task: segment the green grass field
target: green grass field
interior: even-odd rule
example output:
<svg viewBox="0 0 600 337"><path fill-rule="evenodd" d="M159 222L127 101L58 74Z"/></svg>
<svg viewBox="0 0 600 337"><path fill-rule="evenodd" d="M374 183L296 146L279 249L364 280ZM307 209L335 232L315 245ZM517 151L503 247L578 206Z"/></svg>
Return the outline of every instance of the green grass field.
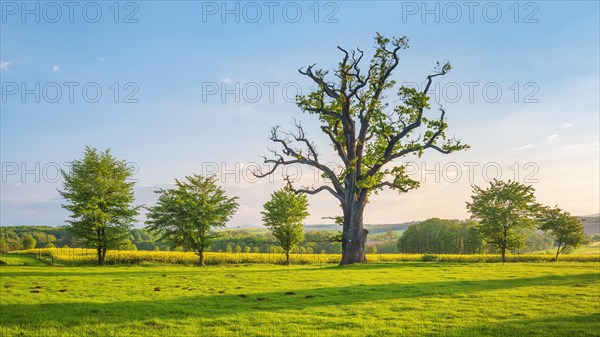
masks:
<svg viewBox="0 0 600 337"><path fill-rule="evenodd" d="M589 245L582 246L578 248L573 251L573 254L599 254L600 252L600 243L596 242L596 243Z"/></svg>
<svg viewBox="0 0 600 337"><path fill-rule="evenodd" d="M334 266L303 266L245 265L217 267L167 266L55 267L45 266L0 266L0 308L2 336L329 336L600 336L600 265L596 263L561 262L553 263L469 264L437 263L405 263L371 264L342 267Z"/></svg>

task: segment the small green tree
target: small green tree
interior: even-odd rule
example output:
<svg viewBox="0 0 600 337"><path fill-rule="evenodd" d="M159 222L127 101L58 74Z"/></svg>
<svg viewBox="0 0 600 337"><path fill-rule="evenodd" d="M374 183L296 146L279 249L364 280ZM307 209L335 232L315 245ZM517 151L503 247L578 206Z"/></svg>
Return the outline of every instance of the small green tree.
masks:
<svg viewBox="0 0 600 337"><path fill-rule="evenodd" d="M126 240L118 247L120 250L133 251L137 251L138 249L136 245L131 241L130 240Z"/></svg>
<svg viewBox="0 0 600 337"><path fill-rule="evenodd" d="M69 231L86 246L95 248L97 252L98 264L103 266L107 250L118 247L129 237L129 230L132 226L138 213L139 206L133 208L134 193L133 189L134 183L129 181L133 173L133 168L129 166L127 162L118 160L110 154L110 149L103 152L86 147L83 159L73 161L70 174L62 170L63 181L63 191L59 191L60 195L68 201L61 206L71 212L71 216Z"/></svg>
<svg viewBox="0 0 600 337"><path fill-rule="evenodd" d="M36 241L36 247L40 248L45 247L48 243L52 243L56 241L56 237L54 235L45 233L43 232L35 231L30 234L33 236Z"/></svg>
<svg viewBox="0 0 600 337"><path fill-rule="evenodd" d="M0 238L0 252L4 253L8 251L9 249L8 243L7 242L4 238Z"/></svg>
<svg viewBox="0 0 600 337"><path fill-rule="evenodd" d="M545 208L541 213L539 229L545 232L550 232L554 237L558 245L555 258L557 262L559 258L559 254L563 252L567 246L576 248L588 241L585 235L583 223L576 217L571 215L569 212L561 210L557 205L553 208Z"/></svg>
<svg viewBox="0 0 600 337"><path fill-rule="evenodd" d="M398 236L396 232L392 231L389 231L382 235L383 242L384 241L396 241L398 238Z"/></svg>
<svg viewBox="0 0 600 337"><path fill-rule="evenodd" d="M506 182L495 179L490 183L490 188L484 189L473 185L472 203L467 202L467 208L475 218L479 220L479 229L487 242L498 247L502 255L502 261L506 262L506 251L522 247L524 243L524 236L518 233L517 228L534 228L536 221L536 216L540 209L540 205L536 202L533 187L510 181Z"/></svg>
<svg viewBox="0 0 600 337"><path fill-rule="evenodd" d="M370 254L376 254L377 252L377 246L375 245L371 245L367 246L367 253Z"/></svg>
<svg viewBox="0 0 600 337"><path fill-rule="evenodd" d="M286 257L286 264L290 264L290 251L298 244L304 240L304 234L303 221L309 214L307 210L308 204L307 197L303 194L296 194L290 187L286 187L273 193L270 200L264 204L264 211L261 212L264 225L270 230L285 253Z"/></svg>
<svg viewBox="0 0 600 337"><path fill-rule="evenodd" d="M24 236L21 243L22 243L22 245L23 249L27 250L35 248L36 244L36 240L35 239L31 234L28 234Z"/></svg>
<svg viewBox="0 0 600 337"><path fill-rule="evenodd" d="M216 184L216 177L203 177L199 175L186 176L186 181L176 180L176 187L172 189L162 189L155 192L160 195L157 204L149 209L147 216L147 229L153 233L162 235L161 240L165 239L175 245L182 246L197 252L199 256L199 264L204 265L204 251L209 248L212 240L216 236L212 232L215 228L224 227L228 221L238 208L237 197L227 197L223 189Z"/></svg>
<svg viewBox="0 0 600 337"><path fill-rule="evenodd" d="M481 236L477 230L475 222L468 222L462 223L457 220L431 218L418 223L412 224L402 233L397 246L398 250L403 253L419 253L456 254L473 253L479 251L483 246Z"/></svg>

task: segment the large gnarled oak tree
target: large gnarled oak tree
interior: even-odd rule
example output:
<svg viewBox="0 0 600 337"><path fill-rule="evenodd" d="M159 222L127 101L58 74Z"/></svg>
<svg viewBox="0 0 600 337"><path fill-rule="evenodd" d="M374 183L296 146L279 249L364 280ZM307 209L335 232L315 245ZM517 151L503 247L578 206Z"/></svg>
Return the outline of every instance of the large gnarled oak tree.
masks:
<svg viewBox="0 0 600 337"><path fill-rule="evenodd" d="M394 164L392 160L411 155L421 156L425 150L432 149L445 154L469 148L456 139L447 139L445 132L447 128L444 109L440 107L440 114L431 119L424 112L430 108L428 92L435 78L447 74L451 67L449 63L437 64L432 74L428 75L423 90L401 86L397 93L401 103L392 107L384 101L384 93L394 87L396 83L391 77L399 62L400 50L408 48L408 39L404 37L390 39L376 34L376 50L366 72L360 69L364 53L360 49L348 51L338 46L344 57L334 72L336 79L333 84L326 79L327 71L314 69L314 63L305 70L301 68L299 72L314 81L318 88L307 95L297 97L297 104L304 112L316 115L322 123L321 129L328 137L341 161L342 172L335 172L321 161L314 144L308 139L302 126L297 122L295 132L284 133L276 126L271 131L271 140L281 146L281 152L272 150L273 156L263 160L272 167L266 172L262 171L256 173L260 178L272 174L279 166L301 164L313 167L321 171L327 182L321 185L294 189L298 193L315 194L326 190L339 200L343 213L342 248L343 254L341 264L348 264L366 262L365 247L368 232L363 226L363 213L371 193L384 188L391 188L403 193L418 187L419 182L408 177L403 166Z"/></svg>

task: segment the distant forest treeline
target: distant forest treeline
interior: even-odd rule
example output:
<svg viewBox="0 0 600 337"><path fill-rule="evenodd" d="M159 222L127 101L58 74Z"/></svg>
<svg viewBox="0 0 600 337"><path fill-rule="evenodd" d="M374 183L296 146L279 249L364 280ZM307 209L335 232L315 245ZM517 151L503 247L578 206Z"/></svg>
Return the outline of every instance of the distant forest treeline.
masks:
<svg viewBox="0 0 600 337"><path fill-rule="evenodd" d="M381 225L366 225L369 232L369 240L367 248L369 253L444 253L461 254L495 252L484 241L476 229L476 223L454 220L430 219L425 221L401 224ZM0 251L9 251L35 248L62 247L81 248L67 227L33 226L12 226L10 227L0 227ZM219 231L210 248L213 252L246 252L263 253L280 252L281 248L277 244L275 238L264 228L238 228ZM328 254L341 253L341 243L335 241L338 233L337 225L310 225L305 227L305 240L296 248L295 253L313 253ZM174 247L143 229L130 229L128 238L117 248L125 250L167 251L183 251L183 247ZM533 230L524 230L525 246L519 252L529 252L549 250L554 247L554 239L549 235ZM586 232L592 241L600 241L600 217L581 217Z"/></svg>
<svg viewBox="0 0 600 337"><path fill-rule="evenodd" d="M10 251L23 249L64 247L77 248L83 248L74 238L67 227L31 226L15 226L13 227L0 227L0 251ZM279 252L279 248L273 236L265 230L253 229L231 229L218 231L218 237L214 239L211 245L211 251L231 252L249 252L260 253ZM129 238L123 241L120 247L114 248L125 250L168 251L185 251L183 247L175 247L144 229L130 229ZM332 241L337 231L311 230L305 233L305 240L298 246L298 253L336 253L341 252L341 243Z"/></svg>

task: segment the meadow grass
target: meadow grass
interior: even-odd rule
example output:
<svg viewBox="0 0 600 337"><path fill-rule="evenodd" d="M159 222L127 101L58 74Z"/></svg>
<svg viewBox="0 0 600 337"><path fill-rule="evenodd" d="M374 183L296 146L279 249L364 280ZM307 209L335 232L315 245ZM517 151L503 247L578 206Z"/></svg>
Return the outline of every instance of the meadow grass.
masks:
<svg viewBox="0 0 600 337"><path fill-rule="evenodd" d="M4 253L0 253L0 260L9 265L36 265L40 266L48 264L46 260L40 259L34 254L30 253L8 254Z"/></svg>
<svg viewBox="0 0 600 337"><path fill-rule="evenodd" d="M0 266L0 325L2 336L356 336L600 336L600 264L594 262L522 263L499 264L477 263L407 263L373 263L342 267L331 265L280 266L259 264L199 267L187 265L79 267L55 266Z"/></svg>
<svg viewBox="0 0 600 337"><path fill-rule="evenodd" d="M600 244L599 242L595 242L594 244L581 246L574 250L572 254L600 254Z"/></svg>

